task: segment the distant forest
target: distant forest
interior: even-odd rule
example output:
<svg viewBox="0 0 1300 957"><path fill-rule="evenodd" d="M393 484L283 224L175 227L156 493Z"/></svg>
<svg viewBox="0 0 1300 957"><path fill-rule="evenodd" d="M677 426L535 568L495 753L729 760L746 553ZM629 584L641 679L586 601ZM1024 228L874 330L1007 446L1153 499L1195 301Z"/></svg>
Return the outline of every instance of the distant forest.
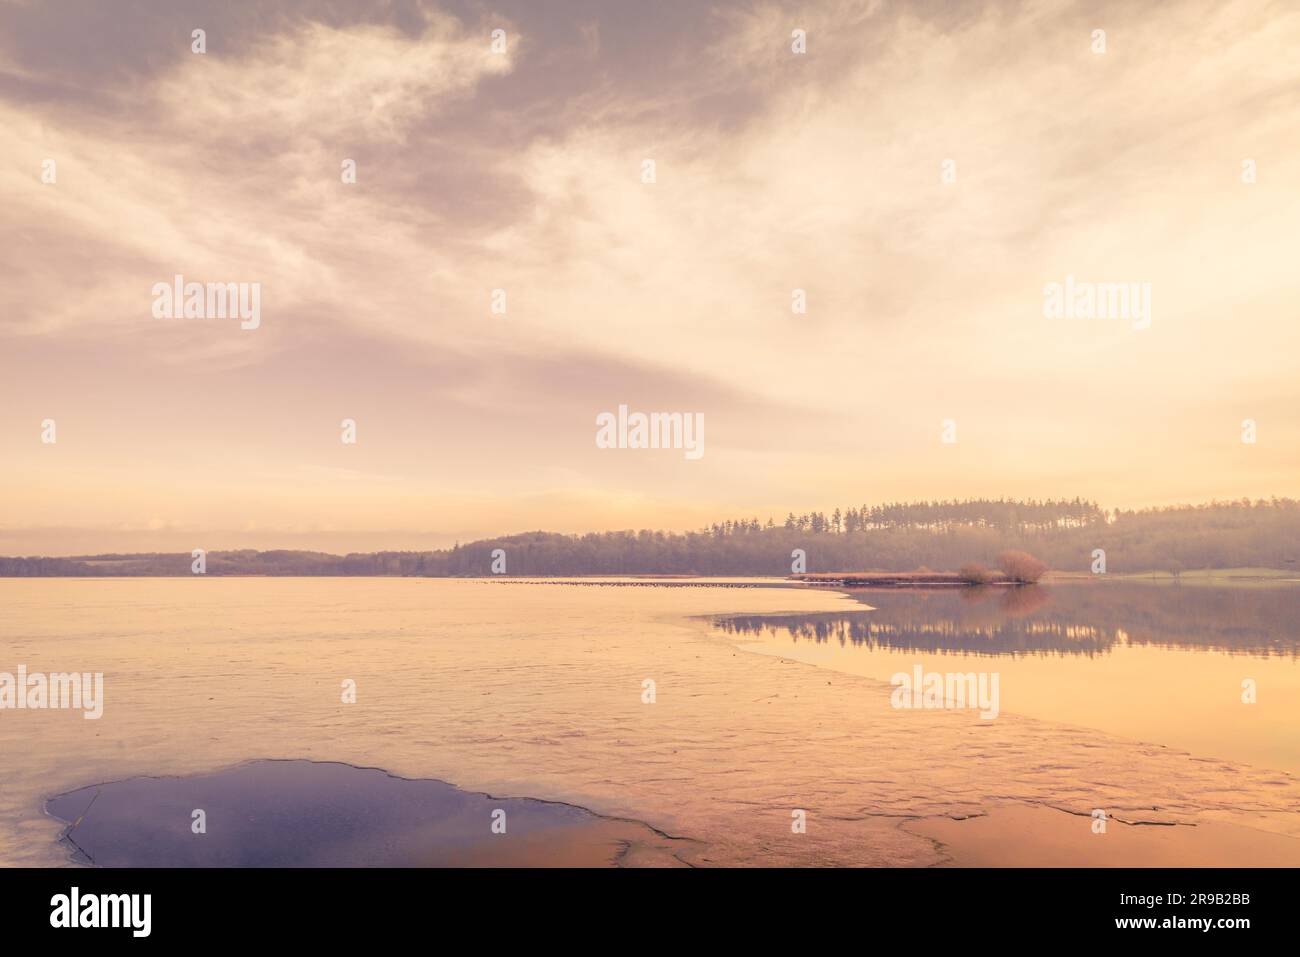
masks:
<svg viewBox="0 0 1300 957"><path fill-rule="evenodd" d="M808 572L954 570L971 561L995 566L998 554L1009 548L1030 552L1055 570L1089 572L1095 549L1104 549L1108 573L1242 567L1295 569L1300 558L1300 501L1273 498L1127 511L1107 511L1092 502L986 500L898 503L787 515L784 520L749 518L727 520L693 532L625 531L571 535L538 531L493 538L428 552L381 552L340 556L308 551L214 551L206 554L207 575L406 576L486 576L493 573L493 551L501 548L509 576L633 575L638 574L781 576L791 574L792 550L804 549ZM62 558L0 557L0 577L192 574L190 554L105 555Z"/></svg>

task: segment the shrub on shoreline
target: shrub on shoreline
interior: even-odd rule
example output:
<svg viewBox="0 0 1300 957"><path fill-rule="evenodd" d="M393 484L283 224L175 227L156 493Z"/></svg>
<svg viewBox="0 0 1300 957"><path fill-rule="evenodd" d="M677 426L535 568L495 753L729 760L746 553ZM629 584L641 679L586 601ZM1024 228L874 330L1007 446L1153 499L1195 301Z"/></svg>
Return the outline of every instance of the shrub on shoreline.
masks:
<svg viewBox="0 0 1300 957"><path fill-rule="evenodd" d="M1009 581L1028 584L1037 582L1047 570L1047 565L1038 559L1025 552L1016 550L1009 550L1001 553L998 559L999 565Z"/></svg>

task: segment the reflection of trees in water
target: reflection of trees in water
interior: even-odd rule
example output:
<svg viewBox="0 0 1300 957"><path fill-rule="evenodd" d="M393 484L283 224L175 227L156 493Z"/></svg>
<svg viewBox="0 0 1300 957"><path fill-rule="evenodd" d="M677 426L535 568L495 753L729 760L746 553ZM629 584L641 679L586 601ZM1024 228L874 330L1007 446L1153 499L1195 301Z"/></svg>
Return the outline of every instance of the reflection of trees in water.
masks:
<svg viewBox="0 0 1300 957"><path fill-rule="evenodd" d="M720 619L716 623L723 631L758 636L766 632L775 638L786 634L795 641L832 642L869 648L932 652L946 651L985 654L1076 654L1093 655L1105 652L1118 638L1094 628L1047 623L1009 620L1000 625L965 625L953 620L903 622L884 620L875 611L791 616L761 616Z"/></svg>
<svg viewBox="0 0 1300 957"><path fill-rule="evenodd" d="M873 611L792 615L732 616L714 621L723 632L751 635L789 636L792 640L919 652L1030 655L1102 655L1118 643L1221 651L1238 654L1300 656L1296 622L1300 619L1300 588L1189 586L1099 582L1049 587L964 589L956 591L856 590L852 596L875 607Z"/></svg>
<svg viewBox="0 0 1300 957"><path fill-rule="evenodd" d="M984 604L996 600L998 609L1005 615L1017 617L1027 615L1042 607L1050 600L1052 590L1042 586L1000 587L983 586L964 589L958 593L964 603L976 605Z"/></svg>

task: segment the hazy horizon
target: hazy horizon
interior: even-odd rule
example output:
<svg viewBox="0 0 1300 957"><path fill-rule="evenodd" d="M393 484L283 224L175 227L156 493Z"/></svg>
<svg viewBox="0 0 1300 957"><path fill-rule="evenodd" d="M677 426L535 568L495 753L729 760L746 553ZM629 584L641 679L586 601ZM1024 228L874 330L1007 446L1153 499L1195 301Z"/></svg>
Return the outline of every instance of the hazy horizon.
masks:
<svg viewBox="0 0 1300 957"><path fill-rule="evenodd" d="M7 307L0 315L1 554L60 555L201 548L424 549L522 530L692 529L729 516L772 516L851 503L975 497L1088 498L1113 509L1300 494L1294 230L1300 218L1300 130L1294 123L1300 14L1266 2L1181 2L1150 10L1120 3L753 3L636 5L493 3L255 4L0 2L0 120L9 147L0 163ZM702 416L703 452L598 448L597 417L619 407ZM261 284L259 320L157 318L155 286L184 281ZM1142 318L1049 318L1046 287L1078 283L1145 286L1150 298Z"/></svg>
<svg viewBox="0 0 1300 957"><path fill-rule="evenodd" d="M162 552L189 553L199 538L206 551L277 550L314 551L338 555L388 551L439 551L459 544L538 532L574 535L608 532L653 530L679 534L699 531L724 520L758 518L763 524L770 518L779 528L788 514L801 515L820 510L828 516L835 506L819 509L791 509L756 515L717 515L701 525L672 528L652 528L645 525L603 528L509 528L462 535L410 529L367 530L341 530L325 528L290 531L271 529L235 530L211 530L164 527L140 529L60 529L18 530L0 529L0 556L37 555L48 557L66 557L113 554ZM6 543L23 541L22 536L33 531L62 547L62 551L26 552L5 549ZM113 547L113 542L139 542L138 547ZM1172 507L1194 507L1212 504L1207 503L1178 503ZM1162 508L1167 506L1144 506L1139 508ZM1102 503L1103 512L1113 511Z"/></svg>

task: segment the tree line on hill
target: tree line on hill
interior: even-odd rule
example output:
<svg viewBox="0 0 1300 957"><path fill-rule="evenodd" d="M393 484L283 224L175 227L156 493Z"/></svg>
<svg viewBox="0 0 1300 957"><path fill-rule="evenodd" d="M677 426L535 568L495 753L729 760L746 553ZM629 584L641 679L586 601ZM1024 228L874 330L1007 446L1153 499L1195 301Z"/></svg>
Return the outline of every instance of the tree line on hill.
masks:
<svg viewBox="0 0 1300 957"><path fill-rule="evenodd" d="M693 532L616 531L575 535L537 531L485 539L435 551L358 553L340 556L308 551L214 551L206 554L207 575L294 575L488 576L503 570L511 576L629 575L633 574L783 576L796 570L792 552L803 550L807 572L955 570L965 565L998 567L998 556L1009 550L1028 552L1056 570L1090 571L1103 551L1107 572L1173 571L1251 566L1293 570L1300 559L1300 501L1276 498L1109 512L1090 502L984 500L902 503L790 515L783 521L733 518ZM190 575L191 555L156 553L55 558L0 558L0 576Z"/></svg>

